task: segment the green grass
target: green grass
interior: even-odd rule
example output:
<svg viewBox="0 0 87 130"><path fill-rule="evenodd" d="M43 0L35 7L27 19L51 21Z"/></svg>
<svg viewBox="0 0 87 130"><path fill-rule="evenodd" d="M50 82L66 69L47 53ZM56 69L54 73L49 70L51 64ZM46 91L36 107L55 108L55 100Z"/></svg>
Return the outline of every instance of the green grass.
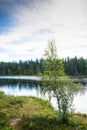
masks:
<svg viewBox="0 0 87 130"><path fill-rule="evenodd" d="M49 102L43 100L38 98L30 97L20 96L22 97L7 96L2 92L0 92L0 130L87 130L87 115L83 114L78 114L70 115L68 124L58 124L57 116L57 112L53 109ZM15 124L11 124L12 122L10 121L14 121L16 122ZM17 122L15 121L18 120Z"/></svg>

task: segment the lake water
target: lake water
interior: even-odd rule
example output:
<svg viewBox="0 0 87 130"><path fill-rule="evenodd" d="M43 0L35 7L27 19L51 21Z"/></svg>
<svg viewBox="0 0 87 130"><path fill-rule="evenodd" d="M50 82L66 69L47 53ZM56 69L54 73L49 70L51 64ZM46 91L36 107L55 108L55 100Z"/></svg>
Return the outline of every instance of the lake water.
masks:
<svg viewBox="0 0 87 130"><path fill-rule="evenodd" d="M6 76L2 77L1 75L0 80L0 91L2 91L7 95L22 96L30 96L41 97L40 93L39 92L40 86L39 82L36 81L39 81L38 77L34 76L12 76L8 77L10 76ZM74 99L75 112L86 113L87 115L87 82L83 87L82 91L77 94ZM55 109L57 107L56 102L57 101L53 98L51 101L52 104Z"/></svg>

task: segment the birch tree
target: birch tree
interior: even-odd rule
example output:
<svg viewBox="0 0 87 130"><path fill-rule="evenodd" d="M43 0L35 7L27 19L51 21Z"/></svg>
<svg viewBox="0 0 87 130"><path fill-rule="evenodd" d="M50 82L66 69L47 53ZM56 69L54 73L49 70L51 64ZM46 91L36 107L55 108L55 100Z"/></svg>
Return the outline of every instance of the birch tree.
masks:
<svg viewBox="0 0 87 130"><path fill-rule="evenodd" d="M58 108L58 120L59 122L62 121L65 123L67 122L68 118L68 112L69 112L73 102L74 96L74 95L78 90L78 85L77 85L71 81L71 79L67 76L65 75L63 62L62 60L58 58L57 53L57 49L54 41L50 41L48 44L48 45L44 52L44 56L43 69L42 80L41 78L42 82L42 85L41 90L44 94L47 93L48 93L49 97L53 97L53 95L56 99Z"/></svg>

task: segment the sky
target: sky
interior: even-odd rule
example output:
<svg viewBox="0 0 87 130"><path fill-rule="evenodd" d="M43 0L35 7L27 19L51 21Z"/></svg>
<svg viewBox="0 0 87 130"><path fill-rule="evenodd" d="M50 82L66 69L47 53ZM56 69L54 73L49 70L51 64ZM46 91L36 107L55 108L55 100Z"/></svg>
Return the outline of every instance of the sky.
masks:
<svg viewBox="0 0 87 130"><path fill-rule="evenodd" d="M74 56L87 58L87 0L0 0L0 61L15 61L24 60L22 61L29 60L35 60L36 58L41 59L39 58L43 57L44 51L47 45L49 40L55 40L55 41L57 48L59 58L76 57Z"/></svg>

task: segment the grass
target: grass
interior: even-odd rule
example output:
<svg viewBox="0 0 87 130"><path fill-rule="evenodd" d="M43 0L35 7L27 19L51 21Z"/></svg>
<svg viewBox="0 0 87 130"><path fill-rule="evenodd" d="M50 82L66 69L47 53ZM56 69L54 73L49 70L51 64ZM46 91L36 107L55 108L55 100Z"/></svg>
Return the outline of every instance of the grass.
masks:
<svg viewBox="0 0 87 130"><path fill-rule="evenodd" d="M7 96L2 92L0 92L0 130L87 130L87 115L85 114L79 114L81 113L70 115L68 124L58 124L57 115L57 113L48 102L38 98L30 97L20 96L22 97Z"/></svg>

